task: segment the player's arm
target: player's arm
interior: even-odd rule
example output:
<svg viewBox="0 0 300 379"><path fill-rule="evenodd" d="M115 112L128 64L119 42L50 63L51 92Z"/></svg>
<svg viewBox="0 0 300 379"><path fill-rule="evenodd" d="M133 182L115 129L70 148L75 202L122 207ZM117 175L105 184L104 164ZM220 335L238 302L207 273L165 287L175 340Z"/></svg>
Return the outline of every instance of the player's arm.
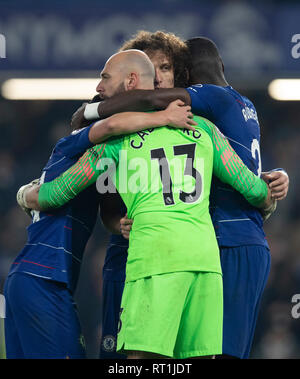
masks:
<svg viewBox="0 0 300 379"><path fill-rule="evenodd" d="M214 148L214 159L213 166L214 174L222 181L232 186L236 190L242 194L250 204L256 207L266 209L273 206L274 202L271 196L271 192L264 180L261 179L249 170L232 148L227 139L222 135L214 124L206 122L206 123L210 128L211 133L210 133Z"/></svg>
<svg viewBox="0 0 300 379"><path fill-rule="evenodd" d="M119 211L123 208L122 199L118 193L106 193L101 195L100 200L100 216L104 225L108 231L114 234L121 234L120 226L120 220L124 215Z"/></svg>
<svg viewBox="0 0 300 379"><path fill-rule="evenodd" d="M111 233L116 234L122 234L123 238L129 239L129 235L133 221L132 219L128 219L127 214L122 214L119 210L123 209L124 205L120 196L118 193L104 193L100 198L100 214L102 221L104 225Z"/></svg>
<svg viewBox="0 0 300 379"><path fill-rule="evenodd" d="M148 126L160 126L166 124L176 127L194 129L193 125L198 125L191 119L192 115L189 106L184 106L180 100L176 100L169 105L165 111L159 112L155 112L151 114L143 113L131 113L115 115L111 117L112 121L105 120L101 121L102 125L97 123L92 126L89 131L89 139L91 143L96 143L109 137L115 134L126 133L131 133L137 130L141 130ZM71 183L73 178L69 177L71 168L58 179L52 189L48 184L42 190L43 195L49 186L49 196L51 196L51 205L45 203L42 208L39 200L39 196L43 197L40 193L40 188L38 185L31 188L24 186L19 190L17 196L19 205L24 209L28 210L33 209L38 210L47 209L48 207L59 207L74 197L70 195L71 186L68 187L68 179ZM83 167L82 160L86 166L94 160L90 155L89 161L85 161L85 157L91 153L87 152L77 163L74 173L80 174L85 171L90 172L94 170L95 166L87 167ZM62 204L58 200L60 192L62 195ZM88 182L91 183L92 175ZM63 189L57 189L60 185ZM110 126L106 127L107 121ZM93 171L94 176L97 171ZM57 192L56 196L53 191ZM97 153L94 150L93 154Z"/></svg>
<svg viewBox="0 0 300 379"><path fill-rule="evenodd" d="M73 114L71 122L71 128L76 129L86 125L87 120L94 120L107 118L117 113L124 112L138 112L164 109L173 101L178 99L182 101L187 105L190 105L191 101L189 94L184 88L174 88L170 89L144 90L135 90L127 91L124 93L118 94L110 98L97 103L89 104L84 104Z"/></svg>
<svg viewBox="0 0 300 379"><path fill-rule="evenodd" d="M163 125L167 125L179 128L185 128L194 130L193 126L198 124L192 120L193 115L192 115L190 106L185 106L181 100L175 100L169 104L165 110L151 113L141 112L124 112L113 115L103 120L97 121L91 128L89 132L89 139L94 144L100 143L112 136L133 133L148 128L155 128Z"/></svg>
<svg viewBox="0 0 300 379"><path fill-rule="evenodd" d="M25 200L23 205L27 208L42 211L51 208L57 208L62 206L76 196L82 191L91 185L95 183L97 179L104 171L108 170L109 166L103 167L98 163L105 158L109 158L106 162L110 165L114 165L118 158L117 152L121 149L121 140L116 140L115 142L111 142L108 144L97 145L90 149L72 166L66 171L51 182L44 183L39 186L34 186L25 190L22 196Z"/></svg>

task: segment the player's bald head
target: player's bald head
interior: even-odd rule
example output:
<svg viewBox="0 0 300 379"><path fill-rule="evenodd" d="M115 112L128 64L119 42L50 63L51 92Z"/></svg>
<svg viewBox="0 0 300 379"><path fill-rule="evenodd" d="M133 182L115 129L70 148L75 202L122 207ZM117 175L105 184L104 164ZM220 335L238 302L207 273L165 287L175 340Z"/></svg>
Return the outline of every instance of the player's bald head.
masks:
<svg viewBox="0 0 300 379"><path fill-rule="evenodd" d="M155 72L154 67L151 61L147 55L142 51L134 49L125 51L119 52L115 54L109 58L106 64L113 66L121 72L128 76L131 72L135 72L141 76L142 80L146 78L154 80L155 76Z"/></svg>
<svg viewBox="0 0 300 379"><path fill-rule="evenodd" d="M215 43L211 39L204 37L195 37L186 41L190 54L191 60L190 75L190 79L197 82L197 78L205 76L210 77L223 76L224 67L221 56Z"/></svg>
<svg viewBox="0 0 300 379"><path fill-rule="evenodd" d="M139 89L154 89L155 71L153 64L147 55L143 52L139 50L134 50L130 50L119 52L111 56L107 61L100 75L101 78L96 89L102 99L108 98L114 95L128 90Z"/></svg>

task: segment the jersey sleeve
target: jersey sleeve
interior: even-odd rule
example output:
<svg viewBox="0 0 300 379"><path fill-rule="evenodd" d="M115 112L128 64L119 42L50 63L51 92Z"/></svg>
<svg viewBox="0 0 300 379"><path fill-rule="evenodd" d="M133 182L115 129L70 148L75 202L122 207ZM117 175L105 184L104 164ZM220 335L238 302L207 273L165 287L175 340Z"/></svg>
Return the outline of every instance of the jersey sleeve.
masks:
<svg viewBox="0 0 300 379"><path fill-rule="evenodd" d="M197 84L186 88L190 96L191 100L191 106L192 112L215 122L216 116L221 113L226 113L231 106L233 101L232 97L227 94L224 87L214 85L204 84Z"/></svg>
<svg viewBox="0 0 300 379"><path fill-rule="evenodd" d="M85 151L93 146L93 143L89 139L89 132L93 124L79 130L74 131L68 136L62 139L57 146L56 149L61 151L65 155L71 158L82 155Z"/></svg>
<svg viewBox="0 0 300 379"><path fill-rule="evenodd" d="M210 104L210 98L211 94L207 87L202 85L203 84L197 84L199 85L194 85L187 88L186 89L190 95L192 112L198 115L200 115L206 118L209 118L212 112Z"/></svg>
<svg viewBox="0 0 300 379"><path fill-rule="evenodd" d="M119 158L119 152L122 146L122 139L115 139L105 143L96 145L85 152L85 154L71 167L53 181L42 184L39 191L38 201L42 209L57 208L63 205L72 199L86 188L95 183L98 177L112 165L117 165ZM105 164L102 163L106 157Z"/></svg>
<svg viewBox="0 0 300 379"><path fill-rule="evenodd" d="M266 183L251 171L246 166L235 152L228 141L213 123L211 123L207 120L205 120L206 130L209 134L212 140L214 150L213 167L213 173L222 181L232 186L236 190L241 193L250 204L256 207L260 207L266 199L268 194L268 188Z"/></svg>

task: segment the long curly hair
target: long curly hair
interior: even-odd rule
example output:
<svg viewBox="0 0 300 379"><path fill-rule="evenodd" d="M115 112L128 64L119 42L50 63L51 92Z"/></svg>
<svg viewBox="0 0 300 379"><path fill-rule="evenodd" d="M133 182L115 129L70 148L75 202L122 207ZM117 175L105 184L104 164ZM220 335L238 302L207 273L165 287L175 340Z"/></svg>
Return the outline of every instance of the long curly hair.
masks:
<svg viewBox="0 0 300 379"><path fill-rule="evenodd" d="M155 51L160 50L168 57L174 68L174 83L175 87L188 87L188 76L190 57L188 48L184 41L179 37L172 33L160 31L157 31L153 33L143 30L141 30L131 39L125 42L118 51L122 51L132 49L136 49L144 51Z"/></svg>

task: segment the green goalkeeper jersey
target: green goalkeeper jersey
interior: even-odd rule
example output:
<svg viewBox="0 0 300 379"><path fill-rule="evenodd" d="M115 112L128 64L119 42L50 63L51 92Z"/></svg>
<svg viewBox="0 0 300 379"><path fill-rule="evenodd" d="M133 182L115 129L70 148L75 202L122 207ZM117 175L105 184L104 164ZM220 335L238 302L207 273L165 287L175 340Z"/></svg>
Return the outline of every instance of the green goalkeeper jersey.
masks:
<svg viewBox="0 0 300 379"><path fill-rule="evenodd" d="M42 208L59 207L71 199L88 186L96 182L98 191L113 190L111 177L127 208L129 218L135 219L130 234L126 274L126 282L153 275L179 271L204 271L221 273L218 245L209 212L209 200L212 172L223 182L230 184L244 196L254 207L259 205L266 199L268 189L265 183L247 168L233 150L228 142L211 122L203 118L195 116L198 126L195 131L183 130L166 127L151 129L114 139L89 149L74 166L53 181L42 185L39 194L39 202Z"/></svg>

